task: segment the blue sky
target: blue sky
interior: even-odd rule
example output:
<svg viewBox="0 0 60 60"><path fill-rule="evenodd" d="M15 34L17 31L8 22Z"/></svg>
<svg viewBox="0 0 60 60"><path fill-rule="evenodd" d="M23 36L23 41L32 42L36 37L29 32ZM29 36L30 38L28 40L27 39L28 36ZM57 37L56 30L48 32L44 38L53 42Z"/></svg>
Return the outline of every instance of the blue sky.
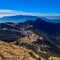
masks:
<svg viewBox="0 0 60 60"><path fill-rule="evenodd" d="M0 0L0 9L10 10L14 10L27 12L42 13L46 13L45 14L47 13L54 14L60 14L60 0Z"/></svg>

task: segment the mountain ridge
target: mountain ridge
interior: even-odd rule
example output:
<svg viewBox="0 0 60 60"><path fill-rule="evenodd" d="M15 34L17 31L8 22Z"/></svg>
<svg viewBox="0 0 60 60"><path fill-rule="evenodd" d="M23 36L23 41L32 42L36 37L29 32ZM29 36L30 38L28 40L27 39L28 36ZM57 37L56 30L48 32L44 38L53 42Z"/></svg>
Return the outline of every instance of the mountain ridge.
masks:
<svg viewBox="0 0 60 60"><path fill-rule="evenodd" d="M60 27L60 23L53 23L47 22L39 18L37 19L33 21L34 20L29 20L23 23L17 23L9 22L1 23L0 26L0 40L3 41L13 44L24 47L30 50L34 51L34 53L35 53L42 57L46 60L51 56L55 56L53 57L57 56L55 57L60 57L60 30L58 28Z"/></svg>

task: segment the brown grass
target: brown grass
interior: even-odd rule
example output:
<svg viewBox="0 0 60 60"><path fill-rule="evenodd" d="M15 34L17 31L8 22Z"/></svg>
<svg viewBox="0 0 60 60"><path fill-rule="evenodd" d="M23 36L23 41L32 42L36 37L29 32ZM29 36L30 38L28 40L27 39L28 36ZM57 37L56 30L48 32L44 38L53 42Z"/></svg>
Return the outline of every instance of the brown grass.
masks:
<svg viewBox="0 0 60 60"><path fill-rule="evenodd" d="M29 50L24 48L20 46L18 46L8 43L0 41L0 60L36 60L36 59L32 57L29 53L30 51Z"/></svg>

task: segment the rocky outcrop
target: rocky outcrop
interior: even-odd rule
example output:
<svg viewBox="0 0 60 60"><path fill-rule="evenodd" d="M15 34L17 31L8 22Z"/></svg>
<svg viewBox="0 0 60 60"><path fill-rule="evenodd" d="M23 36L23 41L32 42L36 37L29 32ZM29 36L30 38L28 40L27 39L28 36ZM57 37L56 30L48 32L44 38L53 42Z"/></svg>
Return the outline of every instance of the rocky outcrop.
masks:
<svg viewBox="0 0 60 60"><path fill-rule="evenodd" d="M25 31L26 33L24 37L18 39L17 43L20 43L18 44L22 43L26 43L30 44L38 40L39 38L39 40L43 40L43 38L39 36L30 30Z"/></svg>

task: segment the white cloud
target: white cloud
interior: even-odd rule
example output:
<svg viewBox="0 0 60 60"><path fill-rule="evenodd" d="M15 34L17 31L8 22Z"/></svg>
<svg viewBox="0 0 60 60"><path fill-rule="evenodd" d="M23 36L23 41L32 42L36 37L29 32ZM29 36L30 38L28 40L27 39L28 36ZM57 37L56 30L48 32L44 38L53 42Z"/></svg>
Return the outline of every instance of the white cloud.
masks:
<svg viewBox="0 0 60 60"><path fill-rule="evenodd" d="M10 16L19 15L25 15L38 16L59 16L60 14L49 14L37 13L30 13L32 12L28 13L30 12L25 12L12 10L0 10L0 17L6 16Z"/></svg>
<svg viewBox="0 0 60 60"><path fill-rule="evenodd" d="M0 10L0 17L7 16L12 16L20 14L19 13L13 10Z"/></svg>

